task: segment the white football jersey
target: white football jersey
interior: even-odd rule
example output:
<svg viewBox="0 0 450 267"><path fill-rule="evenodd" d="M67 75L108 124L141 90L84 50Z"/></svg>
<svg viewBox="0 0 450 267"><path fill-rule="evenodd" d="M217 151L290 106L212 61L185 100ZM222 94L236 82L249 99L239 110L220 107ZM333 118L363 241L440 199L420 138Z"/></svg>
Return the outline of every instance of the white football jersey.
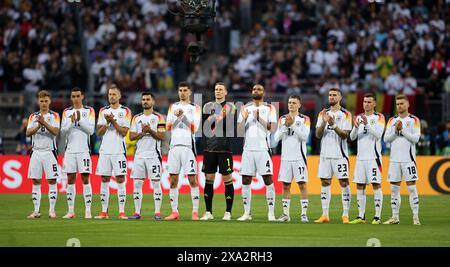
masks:
<svg viewBox="0 0 450 267"><path fill-rule="evenodd" d="M185 146L191 148L195 148L195 144L194 135L200 126L202 110L200 106L193 103L186 103L176 102L169 107L167 118L167 130L171 131L170 148L177 146ZM181 121L174 113L177 109L183 110L183 117Z"/></svg>
<svg viewBox="0 0 450 267"><path fill-rule="evenodd" d="M57 151L56 140L56 136L52 135L44 126L40 126L42 127L32 136L32 150L37 151ZM47 123L54 127L60 128L60 117L58 113L50 110L43 116ZM42 114L39 112L35 112L29 116L28 124L27 125L27 129L37 127L39 124L37 120L37 115Z"/></svg>
<svg viewBox="0 0 450 267"><path fill-rule="evenodd" d="M269 151L269 141L270 131L266 128L264 128L260 122L257 121L253 111L259 110L259 115L262 119L268 123L277 123L277 116L275 106L265 103L260 104L262 105L256 106L253 101L252 103L245 104L244 109L248 112L248 116L245 122L244 151ZM237 122L240 123L243 121L242 113L240 113Z"/></svg>
<svg viewBox="0 0 450 267"><path fill-rule="evenodd" d="M276 132L274 137L275 141L282 140L282 144L281 159L284 160L294 161L301 160L306 164L306 153L307 155L306 145L310 132L310 119L307 115L300 114L295 117L294 123L289 127L285 127L286 114L279 119L277 132Z"/></svg>
<svg viewBox="0 0 450 267"><path fill-rule="evenodd" d="M62 116L61 133L62 135L66 135L66 153L77 153L90 152L90 135L94 134L95 126L95 112L93 108L88 106L84 106L80 109L75 109L74 107L70 107L65 109ZM70 117L75 116L77 111L80 111L80 120L73 122Z"/></svg>
<svg viewBox="0 0 450 267"><path fill-rule="evenodd" d="M373 115L367 116L368 125L360 124L358 128L354 127L350 134L350 139L354 141L357 137L357 158L360 160L372 160L377 159L381 160L381 138L383 134L385 126L385 120L384 115L380 113L374 112ZM359 121L362 121L361 116L362 115L358 115L356 119Z"/></svg>
<svg viewBox="0 0 450 267"><path fill-rule="evenodd" d="M104 107L100 109L98 117L97 125L107 125L107 130L103 136L102 141L99 152L103 154L126 154L126 148L125 137L119 134L116 130L113 125L107 122L105 118L105 114L113 114L115 119L119 126L129 128L131 121L131 110L127 107L121 105L116 109L114 109L109 106Z"/></svg>
<svg viewBox="0 0 450 267"><path fill-rule="evenodd" d="M130 132L138 133L138 134L142 132L142 128L143 124L149 124L151 129L158 132L165 132L166 123L164 117L160 113L154 112L152 114L148 115L141 113L134 116L131 125ZM135 157L144 158L161 158L161 141L154 138L147 132L141 139L137 140L136 144L136 148Z"/></svg>
<svg viewBox="0 0 450 267"><path fill-rule="evenodd" d="M390 155L390 162L415 162L416 158L416 149L415 144L419 141L421 133L420 128L420 122L419 118L410 114L404 118L397 116L390 118L388 122L384 139L385 139L385 142L391 142ZM400 133L395 133L395 126L398 121L401 121L403 129Z"/></svg>
<svg viewBox="0 0 450 267"><path fill-rule="evenodd" d="M348 148L347 141L338 136L336 132L332 129L327 122L321 140L321 149L320 156L327 158L348 158ZM326 113L333 117L337 126L342 130L346 130L351 131L352 127L352 116L350 112L342 108L336 112L332 112L330 108L326 110ZM319 114L316 126L317 129L322 123L323 119L320 113Z"/></svg>

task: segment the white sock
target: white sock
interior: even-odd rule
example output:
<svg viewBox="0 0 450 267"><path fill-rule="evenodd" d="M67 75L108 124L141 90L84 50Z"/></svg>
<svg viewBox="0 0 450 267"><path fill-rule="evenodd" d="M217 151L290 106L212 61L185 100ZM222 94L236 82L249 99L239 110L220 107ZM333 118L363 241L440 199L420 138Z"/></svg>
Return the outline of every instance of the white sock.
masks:
<svg viewBox="0 0 450 267"><path fill-rule="evenodd" d="M33 185L32 188L32 199L34 207L34 212L39 213L40 211L41 193L41 185Z"/></svg>
<svg viewBox="0 0 450 267"><path fill-rule="evenodd" d="M83 191L85 206L85 211L89 213L91 212L92 200L92 188L90 183L86 184L83 184Z"/></svg>
<svg viewBox="0 0 450 267"><path fill-rule="evenodd" d="M273 183L271 184L266 186L266 197L268 208L268 213L270 214L274 214L275 206L275 188Z"/></svg>
<svg viewBox="0 0 450 267"><path fill-rule="evenodd" d="M419 199L416 185L410 185L408 186L407 186L409 194L409 199L410 205L413 215L414 216L418 216L419 210Z"/></svg>
<svg viewBox="0 0 450 267"><path fill-rule="evenodd" d="M117 192L119 207L119 213L125 212L126 195L126 191L125 182L121 183L118 183L118 188Z"/></svg>
<svg viewBox="0 0 450 267"><path fill-rule="evenodd" d="M68 213L74 213L74 206L76 193L76 189L75 184L68 184L67 187L67 197L68 209Z"/></svg>
<svg viewBox="0 0 450 267"><path fill-rule="evenodd" d="M347 187L341 187L341 191L343 210L343 216L348 216L349 214L350 205L351 199L350 190L350 186L345 186Z"/></svg>
<svg viewBox="0 0 450 267"><path fill-rule="evenodd" d="M135 208L135 213L140 214L141 214L141 210L143 194L142 193L142 188L144 181L140 179L134 179L134 187L133 196Z"/></svg>
<svg viewBox="0 0 450 267"><path fill-rule="evenodd" d="M161 184L159 180L155 181L152 180L151 182L153 189L153 194L155 209L155 214L160 212L161 207L162 203L162 191Z"/></svg>
<svg viewBox="0 0 450 267"><path fill-rule="evenodd" d="M321 201L323 213L323 216L329 217L329 208L331 197L331 186L322 186L321 189Z"/></svg>
<svg viewBox="0 0 450 267"><path fill-rule="evenodd" d="M283 214L288 215L286 216L290 216L290 199L282 199Z"/></svg>
<svg viewBox="0 0 450 267"><path fill-rule="evenodd" d="M242 188L242 198L244 209L244 213L246 214L250 214L251 206L251 185L244 185L243 183Z"/></svg>
<svg viewBox="0 0 450 267"><path fill-rule="evenodd" d="M55 208L57 197L57 184L49 184L49 190L48 194L49 202L49 212L55 212Z"/></svg>
<svg viewBox="0 0 450 267"><path fill-rule="evenodd" d="M170 188L170 200L171 204L172 212L178 212L178 188Z"/></svg>
<svg viewBox="0 0 450 267"><path fill-rule="evenodd" d="M198 213L200 197L200 193L198 185L197 187L191 187L191 191L192 203L193 207L192 212L196 212Z"/></svg>
<svg viewBox="0 0 450 267"><path fill-rule="evenodd" d="M101 184L101 188L100 192L101 198L102 212L108 212L109 200L110 191L109 188L109 182L102 182Z"/></svg>
<svg viewBox="0 0 450 267"><path fill-rule="evenodd" d="M366 201L366 197L365 190L363 189L357 189L357 200L358 210L359 214L358 217L363 218L365 218L365 213Z"/></svg>
<svg viewBox="0 0 450 267"><path fill-rule="evenodd" d="M382 207L383 203L383 196L382 189L380 188L374 190L374 197L375 213L375 217L380 218L381 216Z"/></svg>
<svg viewBox="0 0 450 267"><path fill-rule="evenodd" d="M302 215L306 215L307 214L308 204L309 203L308 199L302 199L300 200L301 208L301 213Z"/></svg>
<svg viewBox="0 0 450 267"><path fill-rule="evenodd" d="M392 184L391 185L391 202L392 214L393 218L399 218L399 213L401 202L400 190L400 186L399 186Z"/></svg>

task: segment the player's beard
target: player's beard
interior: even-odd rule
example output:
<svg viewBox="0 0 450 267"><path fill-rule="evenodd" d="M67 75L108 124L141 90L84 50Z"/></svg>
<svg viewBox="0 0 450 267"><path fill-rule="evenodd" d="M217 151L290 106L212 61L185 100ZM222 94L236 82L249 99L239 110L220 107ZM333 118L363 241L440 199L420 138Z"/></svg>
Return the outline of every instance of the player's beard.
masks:
<svg viewBox="0 0 450 267"><path fill-rule="evenodd" d="M152 108L152 105L142 105L142 106L144 110L148 110Z"/></svg>
<svg viewBox="0 0 450 267"><path fill-rule="evenodd" d="M329 102L330 106L334 106L338 104L338 101L331 101Z"/></svg>
<svg viewBox="0 0 450 267"><path fill-rule="evenodd" d="M263 96L261 95L253 94L252 97L254 100L262 100Z"/></svg>

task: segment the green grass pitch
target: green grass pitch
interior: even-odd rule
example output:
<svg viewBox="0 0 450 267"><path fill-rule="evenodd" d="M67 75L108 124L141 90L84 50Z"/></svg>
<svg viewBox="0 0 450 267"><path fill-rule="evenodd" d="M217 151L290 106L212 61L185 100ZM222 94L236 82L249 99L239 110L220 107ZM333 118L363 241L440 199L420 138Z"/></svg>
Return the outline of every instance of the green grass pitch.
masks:
<svg viewBox="0 0 450 267"><path fill-rule="evenodd" d="M78 238L82 246L168 246L196 247L209 246L252 247L266 246L270 247L283 246L345 246L360 247L365 246L369 238L379 238L382 247L393 246L450 246L450 196L421 196L420 211L422 226L413 226L408 197L403 195L400 218L400 225L342 225L341 220L342 207L340 194L332 197L330 211L331 223L326 225L302 224L299 218L299 195L294 195L291 204L291 223L268 222L265 195L253 195L252 204L253 222L239 222L235 220L243 213L241 195L236 195L233 210L233 221L227 222L221 221L225 207L224 195L215 194L213 208L215 221L202 222L190 220L191 201L189 195L180 195L180 208L181 220L172 222L164 221L156 221L152 220L153 202L152 195L145 194L143 205L143 220L124 221L117 219L117 201L116 194L111 194L110 203L110 220L86 220L82 218L84 214L83 195L78 193L76 200L77 219L67 220L60 218L65 214L67 207L65 195L59 194L56 211L59 218L54 220L48 219L48 201L45 193L42 197L40 219L30 220L25 218L32 210L31 196L27 194L2 194L0 198L0 246L49 246L60 247L65 246L68 238ZM321 213L320 196L311 195L308 213L310 221L318 218ZM389 196L384 197L382 220L387 220L391 213ZM373 214L373 197L368 195L366 216L371 221ZM168 216L170 208L167 195L164 195L162 214ZM132 214L134 206L132 196L128 195L126 210L127 214ZM94 195L93 216L100 211L99 195ZM352 196L351 219L357 216L356 197ZM277 195L276 216L281 215L281 196ZM200 207L200 216L204 210L203 198Z"/></svg>

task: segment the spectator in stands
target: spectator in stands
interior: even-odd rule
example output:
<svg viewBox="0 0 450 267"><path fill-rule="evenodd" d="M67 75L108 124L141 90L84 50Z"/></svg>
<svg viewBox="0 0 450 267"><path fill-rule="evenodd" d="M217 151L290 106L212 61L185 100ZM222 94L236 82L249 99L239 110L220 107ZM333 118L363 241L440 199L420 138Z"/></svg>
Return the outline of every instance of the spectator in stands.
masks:
<svg viewBox="0 0 450 267"><path fill-rule="evenodd" d="M288 86L288 79L287 75L283 72L282 71L280 67L275 67L275 73L272 78L270 84L271 90L268 91L270 92L284 93L286 90Z"/></svg>
<svg viewBox="0 0 450 267"><path fill-rule="evenodd" d="M411 75L411 71L409 70L406 71L406 76L405 76L403 81L404 81L403 93L406 95L415 95L416 93L417 84L417 80Z"/></svg>
<svg viewBox="0 0 450 267"><path fill-rule="evenodd" d="M337 51L335 50L334 45L332 40L327 41L327 51L325 51L323 57L324 59L325 71L329 72L333 75L338 75L339 73L338 62L339 64L339 55Z"/></svg>
<svg viewBox="0 0 450 267"><path fill-rule="evenodd" d="M377 58L376 63L376 67L380 75L383 79L386 79L389 75L394 66L393 58L388 54L385 48L383 48L379 57Z"/></svg>
<svg viewBox="0 0 450 267"><path fill-rule="evenodd" d="M402 91L404 87L404 83L402 78L400 74L397 71L397 69L394 65L389 75L386 79L384 84L384 88L387 94L391 95L395 95Z"/></svg>
<svg viewBox="0 0 450 267"><path fill-rule="evenodd" d="M188 76L187 81L194 89L195 90L199 89L203 89L204 90L206 88L207 82L206 76L202 73L200 64L196 64L194 67L194 71Z"/></svg>
<svg viewBox="0 0 450 267"><path fill-rule="evenodd" d="M430 76L432 75L436 75L441 79L445 77L446 68L445 67L445 63L440 53L438 52L437 51L434 55L434 56L430 61L427 66L428 71L429 69Z"/></svg>
<svg viewBox="0 0 450 267"><path fill-rule="evenodd" d="M308 65L308 74L314 77L318 77L323 74L324 70L323 71L324 59L324 54L322 50L320 48L320 43L319 41L315 41L312 48L307 51L306 57L306 61Z"/></svg>

